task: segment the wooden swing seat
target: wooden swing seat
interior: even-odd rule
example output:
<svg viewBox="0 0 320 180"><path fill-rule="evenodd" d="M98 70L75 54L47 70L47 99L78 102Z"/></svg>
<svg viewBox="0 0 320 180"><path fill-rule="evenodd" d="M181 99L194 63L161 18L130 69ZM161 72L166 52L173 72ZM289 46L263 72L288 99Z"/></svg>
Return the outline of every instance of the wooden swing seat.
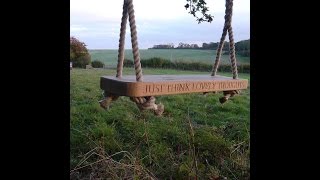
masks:
<svg viewBox="0 0 320 180"><path fill-rule="evenodd" d="M121 79L114 76L102 76L100 80L100 88L106 92L120 96L136 97L140 97L160 95L181 94L201 92L210 92L225 91L234 90L247 89L248 85L248 80L244 79L234 79L231 77L220 76L200 75L144 75L142 82L136 82L136 76L123 76Z"/></svg>
<svg viewBox="0 0 320 180"><path fill-rule="evenodd" d="M235 54L235 45L231 25L232 9L233 1L226 1L226 10L225 21L223 31L217 51L216 59L212 70L212 74L215 75L217 71L226 35L229 34L229 42L230 58L233 77L202 75L144 75L143 77L141 66L134 12L133 7L132 0L124 0L121 23L118 55L117 74L116 76L102 76L100 79L100 87L104 92L104 99L98 102L102 108L108 109L112 101L117 100L119 96L129 96L131 101L135 102L140 110L153 110L156 115L161 115L164 111L164 105L160 103L156 104L154 96L175 94L198 93L203 93L223 91L224 96L218 99L221 103L225 103L228 99L236 94L240 94L238 90L247 89L248 85L248 80L244 79L237 79L238 75ZM126 29L126 22L129 17L132 51L134 60L135 76L122 76L122 73L124 61L124 48Z"/></svg>

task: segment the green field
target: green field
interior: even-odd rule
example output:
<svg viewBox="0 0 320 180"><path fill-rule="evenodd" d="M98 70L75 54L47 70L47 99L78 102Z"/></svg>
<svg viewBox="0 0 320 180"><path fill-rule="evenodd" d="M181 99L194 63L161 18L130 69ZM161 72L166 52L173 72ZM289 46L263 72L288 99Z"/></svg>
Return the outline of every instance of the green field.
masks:
<svg viewBox="0 0 320 180"><path fill-rule="evenodd" d="M193 94L161 96L155 98L165 106L165 111L161 117L154 116L152 112L146 111L140 112L134 103L130 101L128 97L121 97L113 103L108 111L101 108L98 101L102 99L102 91L99 86L100 77L104 75L115 75L116 69L72 69L71 73L70 86L71 116L70 127L70 164L70 179L77 179L117 179L151 179L150 177L157 179L221 179L225 178L236 180L250 179L250 88L242 91L241 95L235 96L222 106L219 102L220 94L209 94L205 96L197 93ZM204 72L151 69L144 69L144 74L209 74ZM134 69L124 68L124 75L134 75ZM240 78L250 79L250 74L239 74ZM231 72L219 75L231 76Z"/></svg>
<svg viewBox="0 0 320 180"><path fill-rule="evenodd" d="M211 64L214 62L216 54L216 50L209 50L177 49L143 49L139 51L141 59L148 59L154 57L159 57L170 60L175 61L185 61L202 62ZM104 62L108 66L114 66L117 64L118 50L89 50L92 60L100 60ZM250 63L250 57L237 56L237 61L239 64L244 63ZM125 50L125 58L133 60L132 50ZM222 55L221 59L221 63L229 64L229 55Z"/></svg>

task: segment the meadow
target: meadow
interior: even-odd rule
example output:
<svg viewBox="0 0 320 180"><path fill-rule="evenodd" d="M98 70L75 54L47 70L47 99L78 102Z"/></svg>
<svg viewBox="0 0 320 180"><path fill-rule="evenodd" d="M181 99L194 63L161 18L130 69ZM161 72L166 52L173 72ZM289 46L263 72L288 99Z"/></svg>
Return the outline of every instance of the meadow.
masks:
<svg viewBox="0 0 320 180"><path fill-rule="evenodd" d="M134 103L130 101L128 97L121 97L113 103L108 111L101 108L97 102L103 98L100 86L100 77L106 75L115 75L116 69L72 69L70 73L70 154L70 179L128 179L221 179L225 178L237 180L250 179L250 87L231 99L226 104L220 104L219 99L222 95L221 93L204 95L199 93L179 95L157 96L157 101L165 105L165 112L159 117L148 111L140 112ZM208 74L208 72L186 71L167 69L152 69L144 68L143 74ZM124 75L134 75L134 68L124 68ZM239 78L250 79L250 74L239 74ZM219 75L231 76L231 73L219 73Z"/></svg>
<svg viewBox="0 0 320 180"><path fill-rule="evenodd" d="M209 64L213 64L216 54L216 50L206 50L186 49L140 49L140 55L141 59L149 59L155 57L159 57L173 61L199 62L207 63ZM92 60L99 60L105 63L106 66L116 66L118 54L118 50L112 50L89 50L90 55ZM236 56L238 64L245 63L250 63L250 57ZM128 59L133 60L132 49L125 49L125 58ZM229 59L229 55L222 55L221 60L221 64L230 64Z"/></svg>

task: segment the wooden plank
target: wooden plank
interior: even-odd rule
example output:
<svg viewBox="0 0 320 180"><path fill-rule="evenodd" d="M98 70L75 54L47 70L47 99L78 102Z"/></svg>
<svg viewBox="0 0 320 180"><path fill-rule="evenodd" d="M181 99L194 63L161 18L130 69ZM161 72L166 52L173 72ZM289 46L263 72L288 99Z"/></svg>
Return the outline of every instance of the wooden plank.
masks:
<svg viewBox="0 0 320 180"><path fill-rule="evenodd" d="M248 80L244 79L239 79L235 80L230 77L221 76L199 75L143 75L143 82L136 82L135 76L125 76L120 79L113 76L102 76L100 80L100 87L107 92L122 96L139 97L148 96L163 95L178 94L191 93L202 92L223 91L234 90L247 89L248 85Z"/></svg>

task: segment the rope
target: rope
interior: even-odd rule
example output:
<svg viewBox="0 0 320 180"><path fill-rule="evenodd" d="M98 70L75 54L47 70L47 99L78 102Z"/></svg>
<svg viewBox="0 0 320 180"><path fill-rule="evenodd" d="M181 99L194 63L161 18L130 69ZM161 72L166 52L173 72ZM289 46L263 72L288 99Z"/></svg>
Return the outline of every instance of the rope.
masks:
<svg viewBox="0 0 320 180"><path fill-rule="evenodd" d="M133 0L124 0L122 17L121 22L120 34L118 56L117 73L116 77L121 78L122 76L124 57L124 47L125 41L126 25L128 17L129 16L130 29L131 33L131 40L135 71L136 73L136 81L143 81L142 69L141 68L140 57L138 45L136 25L134 12L133 5ZM218 68L224 43L227 33L229 33L229 44L230 58L232 67L233 79L237 79L238 76L235 53L235 47L232 28L231 24L232 18L232 12L233 0L226 0L225 21L223 30L219 45L217 51L215 62L213 66L212 72L211 76L215 76ZM152 109L156 115L160 115L164 112L164 107L161 103L156 105L155 101L155 97L151 96L145 97L131 97L130 99L135 102L140 110L145 110ZM109 108L110 102L118 99L118 96L111 94L105 94L105 98L99 102L102 108ZM228 99L236 94L239 94L240 91L236 90L230 91L224 91L224 97L219 99L221 103L225 103Z"/></svg>
<svg viewBox="0 0 320 180"><path fill-rule="evenodd" d="M126 0L124 0L123 9L122 17L121 21L120 36L119 43L118 56L117 73L116 77L121 78L122 76L123 67L124 57L124 49L125 41L126 25L128 17L128 10Z"/></svg>
<svg viewBox="0 0 320 180"><path fill-rule="evenodd" d="M235 50L235 46L234 41L232 28L231 24L232 18L232 14L233 0L226 0L225 21L223 31L220 41L217 51L217 53L214 65L213 64L212 76L216 76L217 70L220 62L221 54L223 48L224 42L227 32L229 33L229 39L230 43L229 44L230 58L232 67L233 79L237 79L238 77L237 67L236 63Z"/></svg>
<svg viewBox="0 0 320 180"><path fill-rule="evenodd" d="M131 33L131 37L132 49L134 59L134 63L136 74L136 80L139 81L143 81L142 74L141 64L140 61L140 56L138 46L137 33L135 19L134 11L133 6L132 0L127 0L128 6L129 20Z"/></svg>
<svg viewBox="0 0 320 180"><path fill-rule="evenodd" d="M160 116L164 111L164 105L160 103L161 104L156 104L155 101L156 100L155 97L151 96L146 96L148 97L131 97L130 99L134 102L135 102L138 107L141 111L144 110L153 110L155 115Z"/></svg>
<svg viewBox="0 0 320 180"><path fill-rule="evenodd" d="M230 27L228 28L232 30L228 30L229 32L230 48L230 56L232 67L233 79L238 79L238 74L236 61L235 52L235 45L233 40L232 27Z"/></svg>
<svg viewBox="0 0 320 180"><path fill-rule="evenodd" d="M222 35L220 41L217 51L215 62L213 68L212 74L210 75L215 76L216 76L216 74L220 61L222 50L222 49L224 45L224 41L227 33L227 28L225 23Z"/></svg>
<svg viewBox="0 0 320 180"><path fill-rule="evenodd" d="M100 106L105 109L109 109L109 107L112 101L116 101L119 97L119 96L109 93L105 91L104 92L104 99L100 101L99 102Z"/></svg>
<svg viewBox="0 0 320 180"><path fill-rule="evenodd" d="M222 104L226 102L230 97L232 97L237 94L240 94L240 90L234 90L230 91L225 91L223 92L224 96L220 98L219 99L220 103Z"/></svg>
<svg viewBox="0 0 320 180"><path fill-rule="evenodd" d="M119 43L118 56L117 73L116 77L121 78L122 76L124 57L124 46L125 42L126 24L129 16L129 20L131 35L131 40L135 71L136 73L136 81L143 81L142 69L141 68L140 57L138 45L137 35L137 31L134 12L133 4L133 0L124 0L122 17L121 21L120 36ZM137 105L140 110L154 110L155 115L161 115L164 111L164 107L161 103L157 105L155 102L155 97L151 96L146 97L131 97L130 99ZM108 108L111 102L117 99L119 97L110 94L106 94L104 99L100 103L101 107Z"/></svg>

